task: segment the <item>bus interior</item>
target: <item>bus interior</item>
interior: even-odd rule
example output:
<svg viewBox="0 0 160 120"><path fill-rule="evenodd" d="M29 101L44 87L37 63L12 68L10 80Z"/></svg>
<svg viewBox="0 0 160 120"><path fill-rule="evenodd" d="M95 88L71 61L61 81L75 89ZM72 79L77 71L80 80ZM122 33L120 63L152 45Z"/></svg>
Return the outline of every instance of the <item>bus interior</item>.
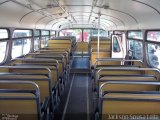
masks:
<svg viewBox="0 0 160 120"><path fill-rule="evenodd" d="M160 0L70 0L0 0L0 120L160 120L160 81L160 15Z"/></svg>

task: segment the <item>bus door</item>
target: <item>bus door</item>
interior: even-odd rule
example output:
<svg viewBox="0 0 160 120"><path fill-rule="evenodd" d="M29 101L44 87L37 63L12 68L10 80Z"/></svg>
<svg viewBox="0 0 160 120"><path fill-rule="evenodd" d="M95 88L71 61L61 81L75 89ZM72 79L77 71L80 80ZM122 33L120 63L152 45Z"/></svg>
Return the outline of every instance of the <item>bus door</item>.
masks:
<svg viewBox="0 0 160 120"><path fill-rule="evenodd" d="M111 39L112 37L112 48L111 57L114 58L125 58L126 54L126 43L125 34L123 33L121 34L112 34Z"/></svg>

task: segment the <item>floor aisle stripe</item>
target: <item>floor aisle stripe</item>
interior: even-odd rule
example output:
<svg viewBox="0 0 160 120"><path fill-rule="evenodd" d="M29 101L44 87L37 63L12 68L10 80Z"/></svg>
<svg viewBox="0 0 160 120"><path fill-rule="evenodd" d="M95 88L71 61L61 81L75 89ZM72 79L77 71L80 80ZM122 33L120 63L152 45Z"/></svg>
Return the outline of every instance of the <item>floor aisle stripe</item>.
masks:
<svg viewBox="0 0 160 120"><path fill-rule="evenodd" d="M68 105L71 93L71 88L72 90L73 83L75 76L75 75L74 73L72 79L71 84L69 90L69 91L66 102L65 107L63 113L62 120L66 119L65 118L65 116Z"/></svg>

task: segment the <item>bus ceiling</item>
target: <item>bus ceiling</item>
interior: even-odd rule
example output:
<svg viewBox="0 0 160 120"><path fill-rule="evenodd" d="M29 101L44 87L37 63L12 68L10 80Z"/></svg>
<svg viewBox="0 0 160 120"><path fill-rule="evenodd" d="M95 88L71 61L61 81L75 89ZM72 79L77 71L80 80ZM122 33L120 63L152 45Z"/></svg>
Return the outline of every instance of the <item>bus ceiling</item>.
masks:
<svg viewBox="0 0 160 120"><path fill-rule="evenodd" d="M102 29L113 30L117 30L140 29L157 29L160 25L159 18L160 20L160 6L159 8L160 1L158 0L101 0L89 0L85 1L81 0L1 0L0 3L0 17L1 15L0 24L1 27L13 27L24 28L43 29L47 29L58 30L68 28L77 28L81 27L86 28L84 27L98 28L98 17L100 14L100 26Z"/></svg>

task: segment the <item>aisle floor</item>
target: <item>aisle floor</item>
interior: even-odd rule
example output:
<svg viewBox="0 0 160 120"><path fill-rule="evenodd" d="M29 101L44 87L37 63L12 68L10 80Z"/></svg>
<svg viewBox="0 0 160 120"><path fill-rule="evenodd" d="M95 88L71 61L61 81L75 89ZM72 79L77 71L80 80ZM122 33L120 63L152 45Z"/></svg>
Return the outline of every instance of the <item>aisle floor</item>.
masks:
<svg viewBox="0 0 160 120"><path fill-rule="evenodd" d="M63 120L90 120L92 116L92 91L91 84L92 86L91 80L90 73L73 73L69 75L71 76L70 77L65 88L65 91L63 95L59 109L58 108L56 119ZM74 59L73 64L75 70L76 66L78 70L79 66L75 64L79 64L82 66L79 68L84 69L88 68L88 65L89 59L83 58L80 59Z"/></svg>

